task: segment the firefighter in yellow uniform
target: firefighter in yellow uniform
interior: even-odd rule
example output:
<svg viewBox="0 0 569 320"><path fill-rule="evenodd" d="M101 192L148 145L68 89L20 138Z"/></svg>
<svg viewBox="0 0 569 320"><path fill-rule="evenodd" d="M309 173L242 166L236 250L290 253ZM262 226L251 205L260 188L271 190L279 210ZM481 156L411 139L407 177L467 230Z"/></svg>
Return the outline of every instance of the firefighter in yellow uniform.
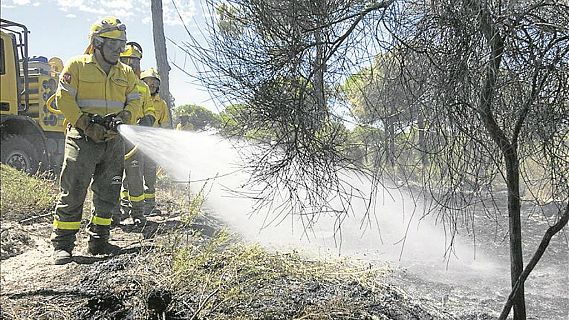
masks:
<svg viewBox="0 0 569 320"><path fill-rule="evenodd" d="M192 123L189 122L189 116L187 115L182 115L179 117L180 121L176 126L176 130L179 131L189 131L193 130L193 126Z"/></svg>
<svg viewBox="0 0 569 320"><path fill-rule="evenodd" d="M125 173L123 181L123 188L121 192L121 210L124 216L130 215L135 226L142 226L146 221L144 214L144 185L143 176L144 158L142 154L135 149L132 143L125 141ZM140 61L142 58L142 48L137 42L130 42L126 44L126 50L121 55L121 62L130 66L138 77L137 90L141 95L142 109L142 113L133 117L139 125L148 126L152 126L155 118L155 111L154 106L151 102L150 90L144 81L140 80ZM121 218L118 207L113 218L113 223L118 223Z"/></svg>
<svg viewBox="0 0 569 320"><path fill-rule="evenodd" d="M141 112L140 95L136 88L137 77L131 68L119 62L119 55L124 49L126 41L126 26L116 17L107 17L91 26L90 35L90 43L84 55L71 58L62 71L56 97L58 107L63 113L69 125L66 134L64 159L60 179L60 192L55 210L51 240L54 247L53 262L57 264L64 264L71 261L77 233L80 228L83 206L87 191L90 185L93 193L92 215L87 228L88 236L88 252L93 255L114 253L119 248L109 243L112 210L118 206L124 162L124 144L117 131L120 123L132 124L132 116Z"/></svg>
<svg viewBox="0 0 569 320"><path fill-rule="evenodd" d="M150 68L141 73L141 79L149 86L151 97L151 103L153 104L155 111L155 118L154 127L167 128L171 128L171 124L168 107L165 101L159 96L160 77L157 71L153 68ZM146 157L143 170L144 180L145 214L148 215L160 214L160 210L156 208L155 192L156 174L156 164L148 157Z"/></svg>

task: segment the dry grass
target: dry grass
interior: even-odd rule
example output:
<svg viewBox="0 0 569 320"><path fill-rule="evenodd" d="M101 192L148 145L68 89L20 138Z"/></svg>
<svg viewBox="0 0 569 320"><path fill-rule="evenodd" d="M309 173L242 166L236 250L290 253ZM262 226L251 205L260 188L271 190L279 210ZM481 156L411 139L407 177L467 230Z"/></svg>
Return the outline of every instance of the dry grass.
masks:
<svg viewBox="0 0 569 320"><path fill-rule="evenodd" d="M308 260L296 252L285 253L269 252L258 246L230 242L231 238L223 231L202 246L187 246L178 250L174 255L172 269L173 273L172 286L185 297L196 305L191 311L200 318L209 317L224 319L236 316L257 318L269 315L275 316L315 318L310 314L318 314L320 319L324 317L342 318L340 314L357 315L364 311L362 304L349 297L354 293L359 292L369 294L379 293L384 287L380 280L387 270L354 264L344 260L325 262Z"/></svg>
<svg viewBox="0 0 569 320"><path fill-rule="evenodd" d="M24 221L29 221L49 213L53 207L57 190L55 181L47 179L41 175L32 176L0 163L0 219L1 223L0 244L0 259L3 260L21 254L31 246L33 241L28 233L18 222Z"/></svg>
<svg viewBox="0 0 569 320"><path fill-rule="evenodd" d="M0 219L5 220L18 221L35 216L44 214L50 211L54 206L57 193L57 186L56 181L46 179L41 176L31 176L1 163L0 168Z"/></svg>

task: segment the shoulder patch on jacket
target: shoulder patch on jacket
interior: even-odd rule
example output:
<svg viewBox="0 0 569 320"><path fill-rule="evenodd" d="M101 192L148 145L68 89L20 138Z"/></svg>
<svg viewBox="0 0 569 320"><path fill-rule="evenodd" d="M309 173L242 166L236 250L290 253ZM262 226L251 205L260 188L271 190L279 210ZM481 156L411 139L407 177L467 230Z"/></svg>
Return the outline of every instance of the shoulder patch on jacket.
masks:
<svg viewBox="0 0 569 320"><path fill-rule="evenodd" d="M70 84L71 82L72 75L70 73L66 73L62 75L62 80L66 83Z"/></svg>

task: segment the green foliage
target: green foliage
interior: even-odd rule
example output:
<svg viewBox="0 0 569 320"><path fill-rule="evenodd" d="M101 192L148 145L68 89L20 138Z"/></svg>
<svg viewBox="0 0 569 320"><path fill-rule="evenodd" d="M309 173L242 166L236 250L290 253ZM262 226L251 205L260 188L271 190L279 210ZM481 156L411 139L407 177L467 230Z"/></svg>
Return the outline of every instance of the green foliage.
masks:
<svg viewBox="0 0 569 320"><path fill-rule="evenodd" d="M377 144L382 140L384 135L383 130L369 126L357 126L348 132L346 142L344 146L343 152L347 158L361 165L371 167L374 159L374 155L377 154Z"/></svg>
<svg viewBox="0 0 569 320"><path fill-rule="evenodd" d="M180 122L179 118L182 116L187 116L189 121L192 125L195 130L201 130L210 127L215 128L219 128L220 124L220 119L218 115L207 109L201 106L189 104L185 105L179 106L174 109L174 116L179 120L175 121L178 123Z"/></svg>
<svg viewBox="0 0 569 320"><path fill-rule="evenodd" d="M243 31L242 17L239 17L239 11L236 7L229 3L221 3L216 6L215 11L217 18L217 26L222 33L227 36L234 37L238 37Z"/></svg>
<svg viewBox="0 0 569 320"><path fill-rule="evenodd" d="M366 122L365 120L367 111L366 106L365 92L366 92L368 86L370 86L373 80L373 66L368 68L364 68L360 71L348 77L341 86L341 89L349 103L354 116L362 122Z"/></svg>
<svg viewBox="0 0 569 320"><path fill-rule="evenodd" d="M393 113L394 96L388 91L395 85L393 80L397 77L398 68L394 63L391 53L385 54L378 54L375 58L372 65L361 69L360 71L351 75L342 83L341 88L350 105L353 115L362 123L373 123Z"/></svg>
<svg viewBox="0 0 569 320"><path fill-rule="evenodd" d="M238 134L238 133L243 131L246 126L246 120L245 113L246 105L242 104L231 104L233 105L226 106L224 110L220 112L221 132L224 134L229 136Z"/></svg>
<svg viewBox="0 0 569 320"><path fill-rule="evenodd" d="M251 128L252 115L251 111L247 105L243 104L234 104L226 107L220 114L220 125L221 133L226 136L237 136L244 137L251 140L271 141L275 135L270 129Z"/></svg>
<svg viewBox="0 0 569 320"><path fill-rule="evenodd" d="M38 215L49 212L53 208L57 192L55 181L45 179L40 176L31 176L6 165L2 164L0 168L1 177L0 182L0 216L2 220L8 220L17 221L31 216Z"/></svg>

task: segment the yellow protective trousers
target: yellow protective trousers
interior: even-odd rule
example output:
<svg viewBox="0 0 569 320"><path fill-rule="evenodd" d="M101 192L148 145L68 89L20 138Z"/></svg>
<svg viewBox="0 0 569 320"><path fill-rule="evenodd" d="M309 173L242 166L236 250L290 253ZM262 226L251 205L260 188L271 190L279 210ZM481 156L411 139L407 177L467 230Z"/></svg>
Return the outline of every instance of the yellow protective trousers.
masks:
<svg viewBox="0 0 569 320"><path fill-rule="evenodd" d="M156 204L155 197L156 174L157 168L156 163L149 157L145 155L144 158L144 166L143 170L144 182L144 194L145 208L147 215L152 211Z"/></svg>
<svg viewBox="0 0 569 320"><path fill-rule="evenodd" d="M107 241L109 237L112 212L118 207L124 162L124 144L120 136L103 143L95 143L76 128L70 128L67 133L63 165L60 177L60 194L56 205L51 240L55 249L73 250L76 234L80 227L84 202L90 184L93 195L92 210L90 221L87 228L89 236L89 241L98 240Z"/></svg>
<svg viewBox="0 0 569 320"><path fill-rule="evenodd" d="M139 152L135 151L128 159L125 159L125 173L123 181L123 188L121 192L121 206L123 207L123 211L130 211L130 216L134 218L142 217L144 213L144 185L143 178L144 156ZM125 142L125 150L127 153L135 147L131 142Z"/></svg>

